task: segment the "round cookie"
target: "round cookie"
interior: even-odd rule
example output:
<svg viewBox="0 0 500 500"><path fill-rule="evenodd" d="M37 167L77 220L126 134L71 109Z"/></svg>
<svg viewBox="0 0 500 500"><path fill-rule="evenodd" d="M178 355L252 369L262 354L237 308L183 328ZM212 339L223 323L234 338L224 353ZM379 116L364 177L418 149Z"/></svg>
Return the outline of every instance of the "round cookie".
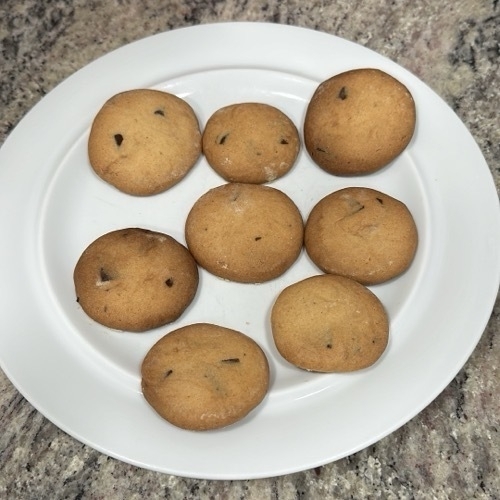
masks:
<svg viewBox="0 0 500 500"><path fill-rule="evenodd" d="M284 289L279 295L273 306L271 314L271 323L273 339L280 354L289 362L302 369L320 372L346 372L363 369L375 363L386 349L389 333L389 321L385 310L379 299L367 288L351 279L333 275L321 275L307 278Z"/></svg>
<svg viewBox="0 0 500 500"><path fill-rule="evenodd" d="M273 279L281 275L295 262L301 251L303 244L303 221L298 209L290 198L279 190L262 185L237 183L229 183L210 190L198 199L191 209L186 220L185 231L187 246L198 263L209 272L224 279L245 283L259 283Z"/></svg>
<svg viewBox="0 0 500 500"><path fill-rule="evenodd" d="M266 104L253 102L229 105L216 111L209 119L205 127L202 140L203 152L212 168L227 181L259 184L272 181L286 174L292 167L297 157L300 146L299 134L295 126L288 116L275 107Z"/></svg>
<svg viewBox="0 0 500 500"><path fill-rule="evenodd" d="M186 326L169 333L162 338L149 350L142 363L142 391L145 398L158 414L171 423L182 428L192 430L206 430L220 428L234 423L243 418L261 403L269 388L269 368L266 356L256 342L242 333L216 325L201 323Z"/></svg>
<svg viewBox="0 0 500 500"><path fill-rule="evenodd" d="M74 269L74 284L78 302L87 315L99 323L114 329L139 332L162 326L177 319L192 301L196 293L198 285L198 269L195 261L187 249L169 235L138 228L129 228L114 231L99 237L86 248L80 257Z"/></svg>
<svg viewBox="0 0 500 500"><path fill-rule="evenodd" d="M383 282L398 276L408 268L413 260L418 242L418 234L414 220L409 210L401 201L373 189L361 187L349 187L329 194L316 204L307 219L305 231L305 248L312 261L326 273L337 274L349 277L367 286Z"/></svg>
<svg viewBox="0 0 500 500"><path fill-rule="evenodd" d="M316 90L308 106L304 123L304 139L306 148L313 160L327 172L337 175L358 175L369 174L382 168L392 161L406 148L414 133L416 118L415 103L409 90L400 82L381 70L367 68L348 71L335 76L321 83Z"/></svg>
<svg viewBox="0 0 500 500"><path fill-rule="evenodd" d="M125 193L143 196L156 194L169 188L181 180L193 166L201 154L201 134L197 118L191 106L179 97L162 91L146 89L137 89L120 93L109 99L100 110L93 120L88 143L88 153L90 164L99 177Z"/></svg>

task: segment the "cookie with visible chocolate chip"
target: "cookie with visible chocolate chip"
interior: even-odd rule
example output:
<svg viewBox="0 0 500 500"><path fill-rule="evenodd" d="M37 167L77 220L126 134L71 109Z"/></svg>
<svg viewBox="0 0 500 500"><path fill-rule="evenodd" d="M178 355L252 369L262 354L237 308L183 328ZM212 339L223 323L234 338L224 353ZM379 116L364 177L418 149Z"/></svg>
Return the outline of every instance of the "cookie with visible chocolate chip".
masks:
<svg viewBox="0 0 500 500"><path fill-rule="evenodd" d="M257 184L229 183L210 190L198 199L189 212L185 226L185 234L187 245L198 264L214 275L228 280L245 283L259 283L273 279L284 273L297 260L303 245L303 222L301 214L292 200L283 192L274 188Z"/></svg>
<svg viewBox="0 0 500 500"><path fill-rule="evenodd" d="M157 194L169 188L181 180L195 164L201 154L201 133L197 118L191 106L181 98L163 91L147 89L136 89L117 94L109 99L98 112L93 121L88 142L88 153L90 164L99 177L127 194L142 196Z"/></svg>
<svg viewBox="0 0 500 500"><path fill-rule="evenodd" d="M396 277L408 269L414 258L418 243L418 232L412 214L404 203L388 195L373 189L362 187L349 187L331 193L318 202L313 208L307 220L305 230L305 248L312 261L324 272L346 276L368 285L378 284Z"/></svg>
<svg viewBox="0 0 500 500"><path fill-rule="evenodd" d="M141 366L142 382L142 391L146 400L158 414L173 425L190 430L208 430L228 426L244 418L262 402L268 390L269 384L269 366L265 353L254 340L240 332L213 324L201 323L186 326L171 332L160 339L147 353Z"/></svg>
<svg viewBox="0 0 500 500"><path fill-rule="evenodd" d="M300 147L299 135L297 129L289 117L276 107L262 103L247 102L234 104L218 109L209 119L205 127L202 140L203 152L212 168L227 181L260 184L272 181L286 174L295 163Z"/></svg>
<svg viewBox="0 0 500 500"><path fill-rule="evenodd" d="M91 243L81 255L75 267L73 276L77 300L86 314L98 322L112 329L140 332L161 326L178 319L194 298L198 287L198 268L194 259L186 248L169 235L140 228L126 228L106 233Z"/></svg>
<svg viewBox="0 0 500 500"><path fill-rule="evenodd" d="M414 134L416 119L416 112L414 100L408 88L392 76L378 69L362 68L341 73L321 83L317 88L308 104L304 125L304 135L305 147L314 161L327 172L337 175L362 175L374 172L387 165L404 151Z"/></svg>
<svg viewBox="0 0 500 500"><path fill-rule="evenodd" d="M378 297L366 287L351 279L333 275L317 275L293 284L283 290L276 299L271 312L271 325L274 342L281 356L289 362L302 369L320 372L348 372L363 369L372 365L381 357L388 343L389 333L389 322L387 314Z"/></svg>

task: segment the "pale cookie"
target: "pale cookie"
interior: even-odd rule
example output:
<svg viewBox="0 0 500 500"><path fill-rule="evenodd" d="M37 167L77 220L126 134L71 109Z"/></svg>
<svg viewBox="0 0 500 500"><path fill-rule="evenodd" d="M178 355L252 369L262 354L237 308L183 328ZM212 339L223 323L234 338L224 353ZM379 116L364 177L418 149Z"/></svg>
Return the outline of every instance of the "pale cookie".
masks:
<svg viewBox="0 0 500 500"><path fill-rule="evenodd" d="M389 323L385 309L379 299L363 285L344 277L331 275L321 275L308 278L291 285L281 292L273 306L271 316L272 335L279 353L289 362L302 369L320 372L348 372L372 366L381 356L388 345Z"/></svg>
<svg viewBox="0 0 500 500"><path fill-rule="evenodd" d="M189 325L169 333L162 338L149 350L142 364L142 391L146 400L159 415L174 425L188 430L206 430L224 427L241 420L262 402L268 390L269 384L269 368L266 356L257 343L243 333L216 325L200 323Z"/></svg>
<svg viewBox="0 0 500 500"><path fill-rule="evenodd" d="M210 190L196 201L188 215L185 228L185 236L188 247L198 263L212 274L228 280L246 283L259 283L273 279L284 273L297 260L303 245L303 221L299 210L290 198L279 190L264 185L229 183Z"/></svg>
<svg viewBox="0 0 500 500"><path fill-rule="evenodd" d="M305 235L305 248L312 261L325 272L349 277L366 285L372 285L392 279L407 270L414 258L418 242L417 228L412 215L404 203L388 195L372 189L360 187L350 187L334 192L320 200L312 210L306 222Z"/></svg>
<svg viewBox="0 0 500 500"><path fill-rule="evenodd" d="M178 319L192 301L196 293L198 285L198 269L195 261L187 249L169 235L138 228L130 228L113 231L98 238L87 247L79 259L74 270L74 283L78 302L87 315L101 324L113 329L140 332L161 326Z"/></svg>
<svg viewBox="0 0 500 500"><path fill-rule="evenodd" d="M211 167L227 181L259 184L269 182L281 177L291 169L298 155L300 144L298 132L290 118L277 108L266 104L253 102L229 105L216 111L210 118L206 124L202 139L203 151Z"/></svg>
<svg viewBox="0 0 500 500"><path fill-rule="evenodd" d="M169 188L181 180L194 165L201 154L201 134L197 118L191 106L184 100L176 96L162 91L146 89L137 89L118 94L109 99L96 115L91 128L88 144L88 152L90 164L99 177L125 193L144 196L156 194Z"/></svg>
<svg viewBox="0 0 500 500"><path fill-rule="evenodd" d="M304 138L306 148L313 160L327 172L338 175L360 175L374 172L389 164L393 160L406 148L414 133L416 118L415 103L409 90L400 82L386 73L377 69L355 69L335 76L321 83L316 90L308 106L304 124Z"/></svg>

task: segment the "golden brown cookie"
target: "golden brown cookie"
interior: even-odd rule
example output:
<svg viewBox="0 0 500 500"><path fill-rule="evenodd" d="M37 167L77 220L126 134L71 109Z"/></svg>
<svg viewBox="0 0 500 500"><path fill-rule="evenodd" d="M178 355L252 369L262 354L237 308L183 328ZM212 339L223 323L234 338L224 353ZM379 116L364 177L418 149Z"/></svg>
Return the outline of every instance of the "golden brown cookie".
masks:
<svg viewBox="0 0 500 500"><path fill-rule="evenodd" d="M164 419L181 428L192 430L204 430L220 428L238 422L261 403L267 392L269 384L269 368L266 356L256 342L242 333L217 325L201 323L189 325L169 333L162 338L149 350L142 364L142 391L146 400Z"/></svg>
<svg viewBox="0 0 500 500"><path fill-rule="evenodd" d="M140 332L167 324L179 318L195 296L198 285L198 269L196 263L188 250L169 235L138 228L128 228L114 231L101 236L89 245L81 255L74 270L74 281L77 300L86 314L99 323L114 329Z"/></svg>
<svg viewBox="0 0 500 500"><path fill-rule="evenodd" d="M316 90L308 106L304 124L304 138L306 148L313 160L327 172L338 175L359 175L371 173L382 168L392 161L406 148L414 133L416 117L415 103L409 90L400 82L383 71L376 69L365 68L348 71L335 76L321 83Z"/></svg>
<svg viewBox="0 0 500 500"><path fill-rule="evenodd" d="M386 281L403 273L410 265L413 260L418 242L418 233L413 217L405 204L388 195L372 189L361 187L350 187L331 193L318 202L307 219L305 231L305 248L312 261L325 272L350 277L366 285L372 285Z"/></svg>
<svg viewBox="0 0 500 500"><path fill-rule="evenodd" d="M367 288L351 279L333 275L321 275L311 277L291 285L281 292L273 306L271 316L272 335L279 353L289 362L302 369L321 372L347 372L362 369L372 365L378 360L386 348L389 334L389 324L387 314L380 300Z"/></svg>
<svg viewBox="0 0 500 500"><path fill-rule="evenodd" d="M169 188L181 180L193 166L201 154L201 134L197 118L191 106L179 97L162 91L146 89L137 89L120 93L109 99L96 115L91 128L88 144L89 161L95 172L104 180L125 193L144 196L156 194Z"/></svg>
<svg viewBox="0 0 500 500"><path fill-rule="evenodd" d="M303 220L297 207L289 197L279 190L264 185L234 183L229 183L210 190L196 201L188 215L185 228L186 241L189 249L199 264L213 274L222 278L243 283L257 283L267 281L280 276L294 263L301 251L303 244Z"/></svg>
<svg viewBox="0 0 500 500"><path fill-rule="evenodd" d="M204 154L212 168L227 181L259 184L272 181L284 175L292 168L298 155L300 144L298 132L290 118L277 108L266 104L253 102L229 105L216 111L209 119L204 129L202 141Z"/></svg>

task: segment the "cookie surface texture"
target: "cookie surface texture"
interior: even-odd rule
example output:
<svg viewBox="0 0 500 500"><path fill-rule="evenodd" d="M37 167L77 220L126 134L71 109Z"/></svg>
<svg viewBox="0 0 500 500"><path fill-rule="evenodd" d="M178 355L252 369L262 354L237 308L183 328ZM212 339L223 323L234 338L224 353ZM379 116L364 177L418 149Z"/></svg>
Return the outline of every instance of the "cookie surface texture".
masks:
<svg viewBox="0 0 500 500"><path fill-rule="evenodd" d="M113 329L140 332L161 326L176 320L193 300L198 287L198 268L192 256L186 248L169 235L138 228L129 228L114 231L99 237L86 248L80 257L74 269L74 278L75 290L79 304L88 316L101 324Z"/></svg>
<svg viewBox="0 0 500 500"><path fill-rule="evenodd" d="M127 194L142 196L157 194L169 188L181 180L195 164L201 154L201 134L197 118L191 106L184 100L176 96L162 91L146 89L136 89L117 94L108 100L99 111L93 120L88 143L88 152L90 164L99 177Z"/></svg>
<svg viewBox="0 0 500 500"><path fill-rule="evenodd" d="M311 277L291 285L280 293L273 306L271 314L271 323L274 342L280 354L288 361L299 368L320 372L348 372L362 369L372 365L380 358L387 346L389 334L389 324L386 312L380 301L372 292L362 285L347 278L331 275L321 275Z"/></svg>
<svg viewBox="0 0 500 500"><path fill-rule="evenodd" d="M245 283L258 283L270 280L281 275L295 262L301 251L303 244L303 220L297 207L287 195L277 189L256 184L229 183L210 190L197 200L188 215L185 228L186 241L190 251L200 265L212 274L228 280Z"/></svg>
<svg viewBox="0 0 500 500"><path fill-rule="evenodd" d="M362 175L374 172L389 164L393 160L407 147L414 133L416 118L415 103L409 90L400 82L386 73L377 69L366 68L344 72L321 83L314 93L308 106L304 123L304 139L306 148L313 160L327 172L337 175Z"/></svg>
<svg viewBox="0 0 500 500"><path fill-rule="evenodd" d="M239 103L220 108L210 117L203 132L203 150L208 162L216 172L226 180L231 182L254 183L259 184L273 181L287 173L295 163L300 147L299 133L290 118L277 108L263 103Z"/></svg>
<svg viewBox="0 0 500 500"><path fill-rule="evenodd" d="M171 423L182 428L192 430L206 430L224 427L240 420L260 404L268 391L269 381L269 368L266 355L254 340L240 332L212 324L200 323L186 326L165 335L149 350L142 363L142 390L145 398L158 414Z"/></svg>
<svg viewBox="0 0 500 500"><path fill-rule="evenodd" d="M390 196L370 188L358 187L349 187L329 194L316 204L307 219L305 233L305 249L312 260L323 272L346 276L366 285L378 284L396 277L408 269L414 258L418 244L418 231L412 215L404 203Z"/></svg>

